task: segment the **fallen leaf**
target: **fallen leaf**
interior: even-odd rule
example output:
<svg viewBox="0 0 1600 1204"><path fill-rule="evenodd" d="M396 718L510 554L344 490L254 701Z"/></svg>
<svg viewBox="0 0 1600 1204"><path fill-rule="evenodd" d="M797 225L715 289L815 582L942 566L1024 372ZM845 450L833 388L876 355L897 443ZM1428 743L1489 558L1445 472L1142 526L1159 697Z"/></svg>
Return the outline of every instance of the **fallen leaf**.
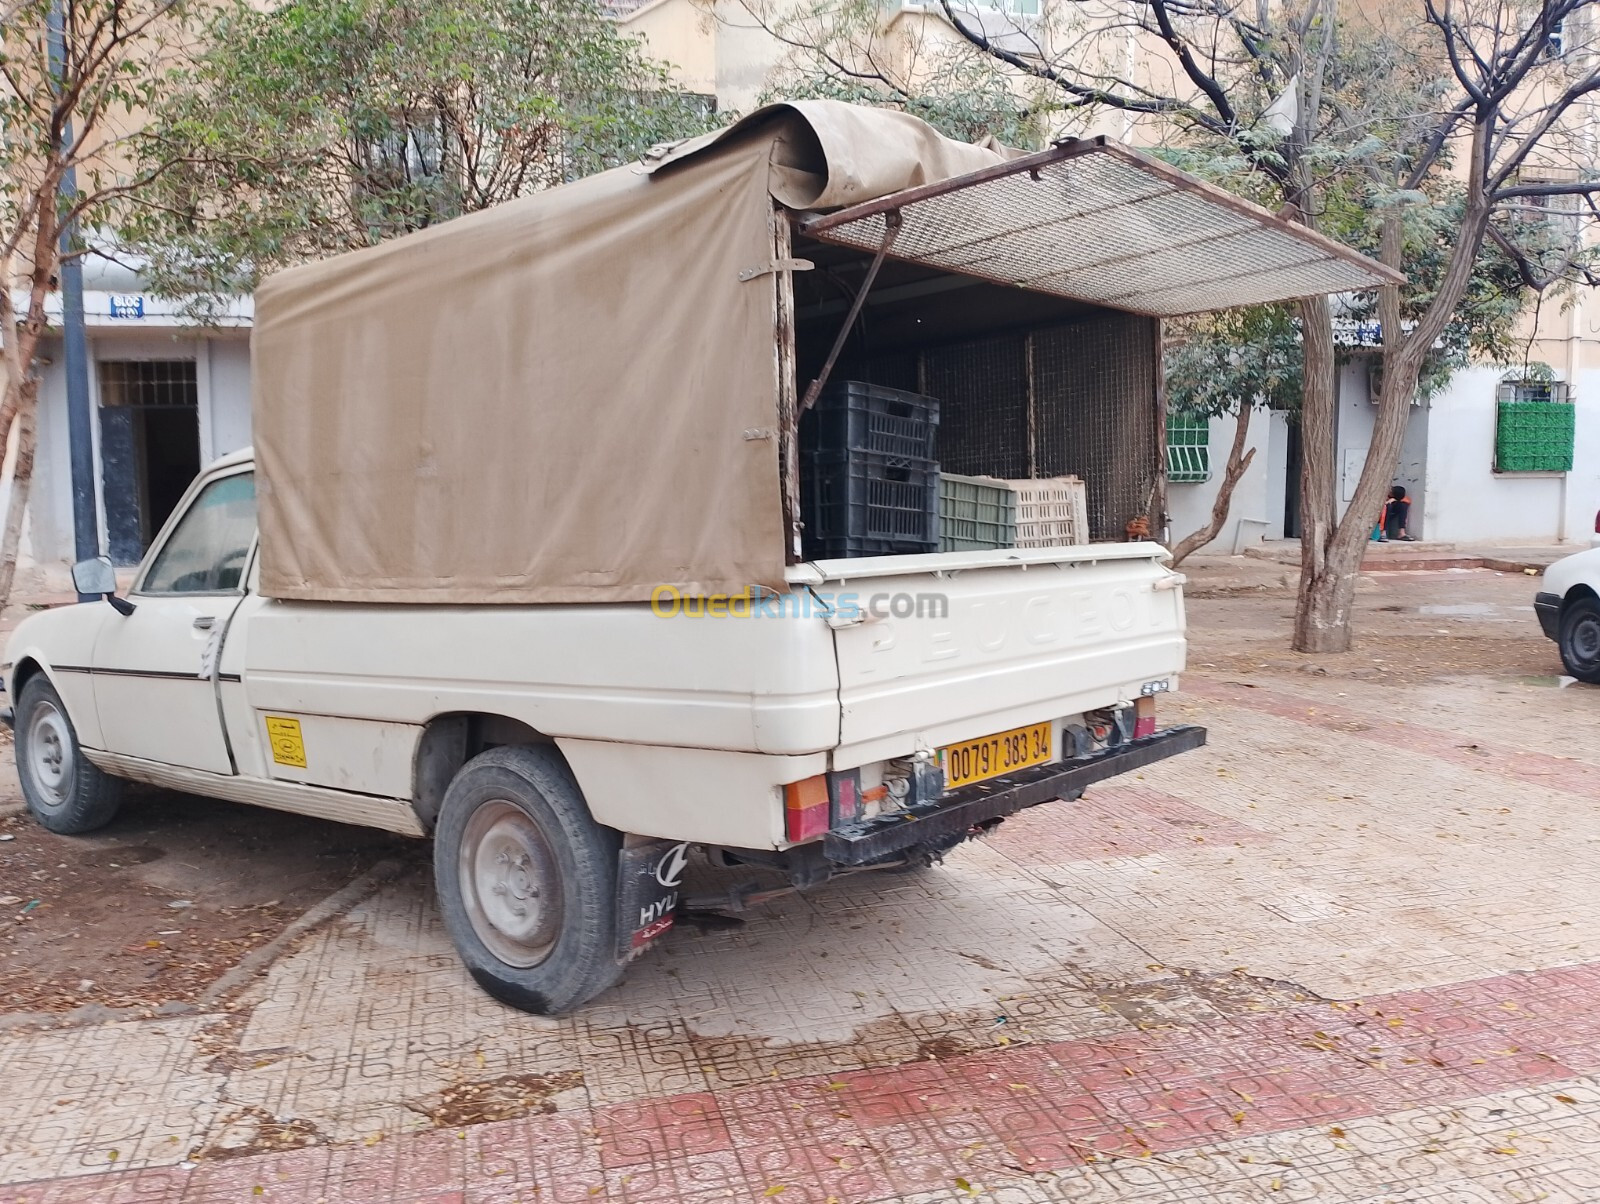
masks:
<svg viewBox="0 0 1600 1204"><path fill-rule="evenodd" d="M1563 1094L1556 1094L1554 1097L1557 1101L1569 1104L1576 1104L1577 1100L1569 1095Z"/></svg>
<svg viewBox="0 0 1600 1204"><path fill-rule="evenodd" d="M977 1193L968 1180L963 1177L956 1177L954 1181L956 1187L962 1191L970 1195L976 1196Z"/></svg>
<svg viewBox="0 0 1600 1204"><path fill-rule="evenodd" d="M1330 1135L1336 1138L1341 1139L1346 1136L1346 1131L1341 1127L1335 1126L1330 1129Z"/></svg>
<svg viewBox="0 0 1600 1204"><path fill-rule="evenodd" d="M763 1194L764 1197L773 1197L778 1195L786 1190L786 1185L776 1184L768 1187Z"/></svg>

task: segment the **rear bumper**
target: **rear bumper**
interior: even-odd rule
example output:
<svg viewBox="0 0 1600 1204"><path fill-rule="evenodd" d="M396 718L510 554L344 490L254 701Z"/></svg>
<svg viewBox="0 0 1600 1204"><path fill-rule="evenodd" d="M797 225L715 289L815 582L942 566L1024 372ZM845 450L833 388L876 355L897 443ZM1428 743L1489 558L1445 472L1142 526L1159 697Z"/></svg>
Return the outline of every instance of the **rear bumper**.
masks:
<svg viewBox="0 0 1600 1204"><path fill-rule="evenodd" d="M1046 765L957 790L936 801L832 830L824 838L824 855L832 864L849 866L866 864L909 848L933 844L985 822L1004 817L1031 806L1068 796L1075 797L1089 785L1205 745L1206 728L1183 725L1072 761Z"/></svg>
<svg viewBox="0 0 1600 1204"><path fill-rule="evenodd" d="M1534 599L1534 609L1544 633L1548 638L1556 641L1559 637L1559 620L1562 601L1561 596L1553 593L1539 592Z"/></svg>

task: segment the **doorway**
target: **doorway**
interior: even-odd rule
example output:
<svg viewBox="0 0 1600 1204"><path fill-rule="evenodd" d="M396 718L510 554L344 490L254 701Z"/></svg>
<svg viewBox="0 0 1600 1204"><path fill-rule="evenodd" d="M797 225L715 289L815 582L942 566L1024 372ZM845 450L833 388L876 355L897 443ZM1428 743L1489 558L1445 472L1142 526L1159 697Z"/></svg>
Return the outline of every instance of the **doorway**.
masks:
<svg viewBox="0 0 1600 1204"><path fill-rule="evenodd" d="M137 564L200 470L197 375L194 359L175 360L105 360L99 362L101 468L109 554L117 565Z"/></svg>

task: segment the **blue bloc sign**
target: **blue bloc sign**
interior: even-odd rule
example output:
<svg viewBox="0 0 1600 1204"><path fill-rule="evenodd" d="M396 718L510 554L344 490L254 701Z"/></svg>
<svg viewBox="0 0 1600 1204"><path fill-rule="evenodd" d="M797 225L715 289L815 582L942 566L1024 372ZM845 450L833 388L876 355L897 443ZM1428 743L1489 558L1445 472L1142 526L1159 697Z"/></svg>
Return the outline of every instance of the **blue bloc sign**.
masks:
<svg viewBox="0 0 1600 1204"><path fill-rule="evenodd" d="M145 317L144 296L136 294L111 294L109 298L109 317L116 319L139 319Z"/></svg>

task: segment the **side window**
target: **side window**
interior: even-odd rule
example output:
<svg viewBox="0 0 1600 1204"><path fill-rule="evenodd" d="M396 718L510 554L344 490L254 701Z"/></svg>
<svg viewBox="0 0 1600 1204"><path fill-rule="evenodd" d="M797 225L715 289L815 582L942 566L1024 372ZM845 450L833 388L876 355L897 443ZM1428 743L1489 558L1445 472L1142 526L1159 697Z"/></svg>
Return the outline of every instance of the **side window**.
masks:
<svg viewBox="0 0 1600 1204"><path fill-rule="evenodd" d="M210 593L238 591L256 529L256 504L253 473L241 473L214 480L198 494L160 550L140 586L140 593Z"/></svg>

